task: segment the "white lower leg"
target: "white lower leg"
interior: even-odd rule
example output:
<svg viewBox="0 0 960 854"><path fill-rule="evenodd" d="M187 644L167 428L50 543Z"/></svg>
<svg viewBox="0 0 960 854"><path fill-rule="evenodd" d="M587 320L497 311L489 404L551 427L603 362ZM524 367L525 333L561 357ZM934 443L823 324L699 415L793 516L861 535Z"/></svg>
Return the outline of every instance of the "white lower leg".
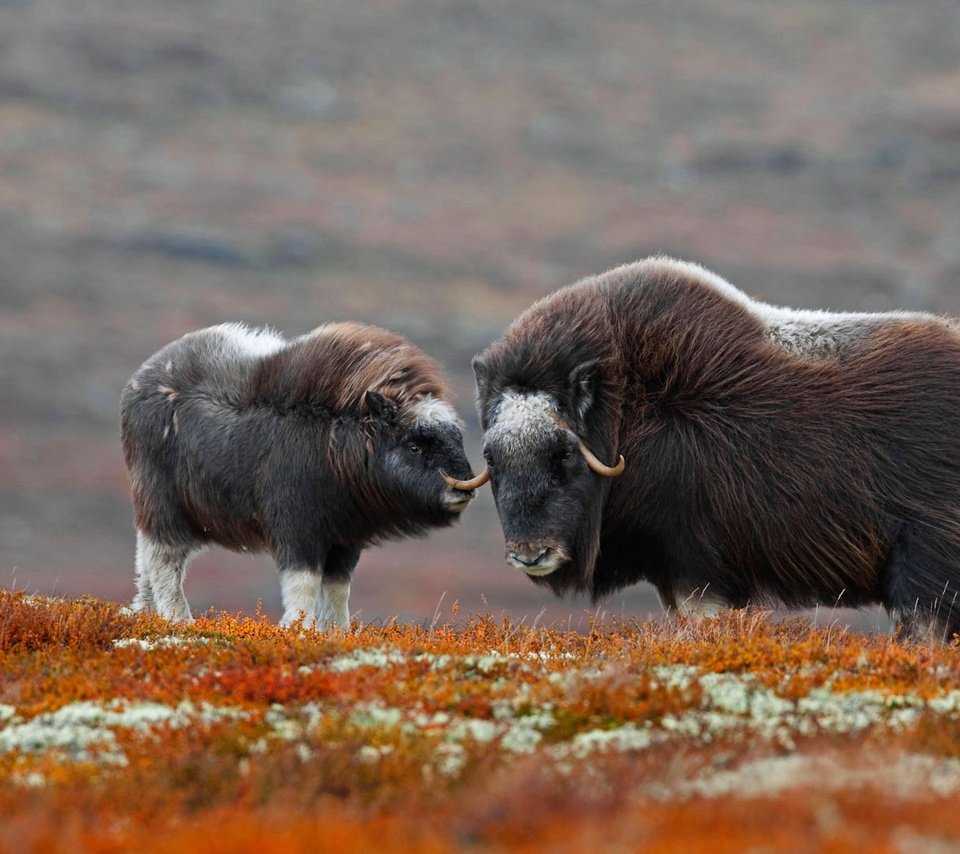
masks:
<svg viewBox="0 0 960 854"><path fill-rule="evenodd" d="M169 620L191 622L193 618L183 589L184 571L189 552L187 548L160 544L138 531L137 569L138 592L133 604L135 609L144 603L148 594L158 614Z"/></svg>
<svg viewBox="0 0 960 854"><path fill-rule="evenodd" d="M714 617L723 609L730 606L723 600L710 594L708 586L701 588L693 588L677 589L674 593L675 605L658 592L658 596L661 606L668 615L672 616L678 614L687 616Z"/></svg>
<svg viewBox="0 0 960 854"><path fill-rule="evenodd" d="M280 626L288 626L302 619L305 627L312 627L316 621L321 589L321 579L318 571L307 569L287 569L280 572L281 593L284 611L280 621Z"/></svg>
<svg viewBox="0 0 960 854"><path fill-rule="evenodd" d="M322 583L323 605L318 622L322 624L322 628L337 627L343 629L349 629L350 623L350 617L348 604L350 592L350 580L342 580L332 581L324 579Z"/></svg>
<svg viewBox="0 0 960 854"><path fill-rule="evenodd" d="M148 542L142 533L138 532L137 537L135 572L135 577L137 592L131 604L132 610L150 612L154 610L155 605L152 587L149 574Z"/></svg>
<svg viewBox="0 0 960 854"><path fill-rule="evenodd" d="M710 594L709 587L705 587L677 593L678 609L679 614L688 616L713 617L717 616L721 610L727 606L723 600Z"/></svg>

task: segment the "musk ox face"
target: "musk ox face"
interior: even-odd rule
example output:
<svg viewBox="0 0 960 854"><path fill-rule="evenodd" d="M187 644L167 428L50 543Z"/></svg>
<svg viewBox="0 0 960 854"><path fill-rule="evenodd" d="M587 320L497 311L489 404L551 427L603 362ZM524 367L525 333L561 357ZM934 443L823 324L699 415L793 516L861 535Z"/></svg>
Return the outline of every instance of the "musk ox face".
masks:
<svg viewBox="0 0 960 854"><path fill-rule="evenodd" d="M504 532L507 563L534 577L543 577L568 567L573 553L577 551L575 534L579 530L584 510L590 506L594 484L578 450L577 437L560 425L556 401L544 393L525 394L506 392L496 406L495 420L484 436L484 454L496 503Z"/></svg>
<svg viewBox="0 0 960 854"><path fill-rule="evenodd" d="M458 419L453 409L443 401L429 395L402 410L397 404L377 392L367 392L365 400L368 411L380 425L378 440L383 489L403 508L405 513L423 524L432 526L449 524L456 520L474 497L474 491L453 490L444 480L440 472L446 472L457 478L469 478L473 476L463 448L463 438Z"/></svg>
<svg viewBox="0 0 960 854"><path fill-rule="evenodd" d="M484 439L484 456L504 534L507 563L558 591L586 588L595 559L603 502L608 481L599 476L595 466L600 466L568 423L556 397L548 393L507 390L492 403Z"/></svg>

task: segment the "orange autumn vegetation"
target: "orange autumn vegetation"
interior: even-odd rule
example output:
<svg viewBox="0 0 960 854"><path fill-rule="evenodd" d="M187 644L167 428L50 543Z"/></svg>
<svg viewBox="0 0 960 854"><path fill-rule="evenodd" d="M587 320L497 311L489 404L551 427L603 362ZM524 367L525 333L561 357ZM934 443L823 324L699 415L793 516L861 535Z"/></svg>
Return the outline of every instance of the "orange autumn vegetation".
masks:
<svg viewBox="0 0 960 854"><path fill-rule="evenodd" d="M920 645L792 620L776 623L760 612L732 611L713 619L613 623L583 633L451 615L446 625L355 626L349 633L279 628L262 616L210 615L184 627L96 600L53 600L0 590L0 849L21 852L235 852L643 850L901 850L960 840L960 661L956 647Z"/></svg>

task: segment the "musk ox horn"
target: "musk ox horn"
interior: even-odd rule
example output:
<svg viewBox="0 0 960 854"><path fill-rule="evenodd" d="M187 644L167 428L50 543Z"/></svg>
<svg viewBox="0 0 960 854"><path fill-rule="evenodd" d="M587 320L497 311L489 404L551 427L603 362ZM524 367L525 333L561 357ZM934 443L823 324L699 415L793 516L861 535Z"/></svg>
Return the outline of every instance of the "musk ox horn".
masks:
<svg viewBox="0 0 960 854"><path fill-rule="evenodd" d="M487 483L490 477L488 469L485 468L480 474L473 478L468 480L458 480L448 475L441 469L439 472L444 481L453 489L460 491L471 491L480 487Z"/></svg>
<svg viewBox="0 0 960 854"><path fill-rule="evenodd" d="M608 466L601 462L585 445L581 440L579 443L580 450L584 457L590 469L599 475L606 477L617 477L623 473L625 466L624 456L620 455L618 463L614 466Z"/></svg>

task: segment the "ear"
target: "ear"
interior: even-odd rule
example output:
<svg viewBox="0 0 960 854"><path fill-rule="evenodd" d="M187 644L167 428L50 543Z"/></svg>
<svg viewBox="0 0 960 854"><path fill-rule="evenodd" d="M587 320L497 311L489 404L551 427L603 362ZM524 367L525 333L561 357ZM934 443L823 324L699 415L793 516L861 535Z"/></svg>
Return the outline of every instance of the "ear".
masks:
<svg viewBox="0 0 960 854"><path fill-rule="evenodd" d="M482 398L485 394L489 383L489 366L482 356L478 355L472 359L472 367L475 375L478 399Z"/></svg>
<svg viewBox="0 0 960 854"><path fill-rule="evenodd" d="M585 421L587 414L590 410L595 400L599 384L599 372L598 368L599 360L592 360L582 363L571 371L568 381L568 390L571 409L581 423Z"/></svg>
<svg viewBox="0 0 960 854"><path fill-rule="evenodd" d="M389 426L393 426L398 422L399 410L397 404L378 392L371 390L366 390L364 397L364 404L368 414L372 418L384 422Z"/></svg>

